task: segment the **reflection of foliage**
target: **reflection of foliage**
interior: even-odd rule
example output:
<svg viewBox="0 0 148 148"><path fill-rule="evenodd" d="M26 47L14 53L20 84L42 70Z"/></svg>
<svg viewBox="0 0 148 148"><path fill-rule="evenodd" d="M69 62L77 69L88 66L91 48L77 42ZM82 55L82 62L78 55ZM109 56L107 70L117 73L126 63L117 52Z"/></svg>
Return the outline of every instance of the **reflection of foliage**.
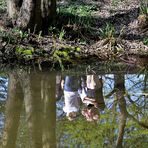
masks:
<svg viewBox="0 0 148 148"><path fill-rule="evenodd" d="M126 125L124 130L123 145L125 147L129 147L134 148L139 147L145 148L147 143L147 136L148 132L145 129L148 124L146 120L148 117L148 113L146 109L147 100L144 96L140 96L143 94L144 78L145 75L130 75L127 77L125 76L126 81L121 81L120 85L122 86L124 82L126 87L125 87L127 92L120 98L115 98L117 99L121 99L119 102L113 97L113 95L116 90L113 90L113 75L106 75L104 85L109 90L103 89L105 90L104 95L107 91L106 105L107 103L109 110L105 109L105 114L101 114L101 118L100 123L90 123L85 120L81 118L77 119L76 121L70 122L66 120L62 120L58 121L57 126L57 140L61 145L75 147L81 147L79 146L86 147L105 147L107 148L114 147L118 136L119 130L118 128L122 118L121 106L125 112L125 116L127 116L127 120ZM133 95L131 92L136 90L137 94ZM120 106L116 106L120 104ZM121 103L125 102L125 104ZM124 99L125 96L125 101Z"/></svg>
<svg viewBox="0 0 148 148"><path fill-rule="evenodd" d="M144 128L139 128L139 126L135 124L131 121L129 122L128 123L126 127L125 135L127 135L127 138L125 140L125 147L129 147L131 146L132 148L136 148L140 146L142 148L146 148L147 146L147 141L146 143L147 139L148 131L143 129Z"/></svg>
<svg viewBox="0 0 148 148"><path fill-rule="evenodd" d="M118 125L118 119L116 115L115 116L114 120L113 121L113 116L110 115L114 112L110 111L106 111L106 114L101 116L101 123L97 124L86 122L86 121L82 119L78 119L77 121L71 122L65 121L65 120L58 122L57 127L58 135L57 139L61 142L66 146L81 146L79 145L86 147L96 147L98 146L103 147L107 147L107 148L111 147L115 147L115 141L117 137L118 131L117 129ZM134 144L130 141L132 140L136 146L137 147L139 143L139 141L140 139L141 147L145 147L146 145L146 141L147 131L136 124L131 120L127 123L124 136L125 142L123 145L125 145L127 147L131 146L131 144ZM67 137L69 138L64 138ZM138 141L136 140L139 139Z"/></svg>
<svg viewBox="0 0 148 148"><path fill-rule="evenodd" d="M114 113L112 110L105 110L105 114L102 114L100 123L92 123L88 122L82 118L80 118L72 122L67 121L69 120L64 120L64 119L57 122L57 141L59 142L59 146L64 144L64 147L80 147L80 146L88 148L92 147L93 148L101 147L110 148L115 147L116 140L118 132L117 127L118 129L118 119L117 112ZM130 147L134 143L135 146L138 146L139 142L142 145L139 145L143 148L145 147L146 143L147 131L131 120L130 119L127 123L125 130L124 139L125 139L123 145L126 147Z"/></svg>
<svg viewBox="0 0 148 148"><path fill-rule="evenodd" d="M99 148L97 147L111 148L115 147L116 142L119 130L118 131L119 120L121 116L121 113L119 113L119 109L117 105L117 102L113 96L107 95L106 104L109 109L106 109L104 114L101 114L101 118L99 123L94 123L86 122L82 116L72 122L64 119L58 120L56 126L58 147L72 147ZM143 123L147 124L148 112L146 109L147 101L145 96L139 97L143 92L144 80L146 75L132 75L124 77L124 81L122 83L126 84L126 91L125 96L121 99L125 98L127 106L123 106L127 109L127 111L134 117L128 116L124 134L124 138L123 145L124 147L135 148L140 147L145 148L147 145L147 139L148 131L143 128L139 123L135 121L135 119ZM17 141L17 148L29 148L29 141L27 133L28 130L26 125L28 125L24 119L25 115L23 114L21 118L20 126ZM114 81L114 75L106 75L104 82L104 87L106 86L105 93L113 95L111 92L113 91ZM130 90L135 91L139 90L141 94L136 93L134 97L130 92ZM128 83L128 88L127 86Z"/></svg>
<svg viewBox="0 0 148 148"><path fill-rule="evenodd" d="M94 123L86 122L87 121L82 118L79 118L79 119L73 122L69 122L66 120L59 121L57 124L57 140L60 142L64 143L65 146L76 147L82 146L83 147L98 147L96 146L102 147L106 145L108 145L108 147L111 147L114 146L109 144L113 143L111 144L115 143L112 141L113 133L113 129L114 129L116 125L112 123L108 122L104 122L102 118L102 124L98 123ZM104 116L105 119L108 116ZM69 138L64 138L67 137Z"/></svg>

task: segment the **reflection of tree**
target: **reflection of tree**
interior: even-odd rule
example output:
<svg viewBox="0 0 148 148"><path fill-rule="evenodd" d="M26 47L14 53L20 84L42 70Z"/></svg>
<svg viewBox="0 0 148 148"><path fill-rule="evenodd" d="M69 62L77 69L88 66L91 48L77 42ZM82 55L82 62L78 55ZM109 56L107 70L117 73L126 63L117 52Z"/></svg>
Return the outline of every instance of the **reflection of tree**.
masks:
<svg viewBox="0 0 148 148"><path fill-rule="evenodd" d="M6 108L6 117L5 126L3 134L3 138L2 143L3 143L3 147L10 148L15 148L16 146L16 142L19 123L21 108L22 108L23 96L24 98L25 106L27 122L29 131L29 135L30 143L31 148L48 148L52 147L52 148L56 147L56 140L55 132L56 120L55 101L56 103L55 94L55 74L48 74L48 76L45 72L42 77L41 73L29 73L22 71L23 72L18 71L20 72L15 72L11 73L9 79L8 98Z"/></svg>
<svg viewBox="0 0 148 148"><path fill-rule="evenodd" d="M38 74L29 74L24 72L22 75L22 81L21 79L24 95L24 100L25 104L26 116L28 124L29 131L31 140L30 140L32 148L41 148L42 146L42 110L41 93L41 76Z"/></svg>
<svg viewBox="0 0 148 148"><path fill-rule="evenodd" d="M123 138L124 134L124 130L126 125L127 116L126 103L124 96L125 91L124 80L124 75L120 74L122 75L118 74L120 75L115 75L115 84L116 96L119 106L120 111L119 124L119 128L117 140L116 146L120 148L121 147L122 147Z"/></svg>
<svg viewBox="0 0 148 148"><path fill-rule="evenodd" d="M147 132L146 131L143 127L147 127L146 123L143 122L142 118L145 118L145 115L143 115L144 111L144 108L141 112L140 118L137 117L137 110L133 109L132 106L134 102L129 102L129 100L126 95L127 91L127 85L125 85L126 80L124 74L119 74L119 73L115 75L110 75L104 79L110 79L106 81L108 82L110 86L106 85L104 80L103 82L104 82L103 86L106 87L105 92L106 97L110 98L105 101L107 105L110 109L105 109L105 113L100 115L101 119L100 123L96 123L96 124L86 122L84 119L80 118L77 119L72 122L68 122L66 119L58 120L57 125L57 138L59 142L59 147L64 145L65 147L72 146L79 147L81 144L85 147L103 147L107 148L118 147L122 147L123 143L125 147L130 147L132 143L133 144L137 146L134 147L145 147L146 143L146 136ZM136 81L140 81L140 87L142 82L141 79L135 79L134 84L139 82ZM113 93L116 99L115 101L113 96L112 98ZM133 75L133 76L137 78L137 75ZM117 131L117 125L118 127L118 134ZM130 87L134 87L131 84ZM118 108L116 108L116 105L118 105ZM112 105L113 102L113 107ZM119 114L117 113L120 112ZM64 137L69 137L67 138Z"/></svg>
<svg viewBox="0 0 148 148"><path fill-rule="evenodd" d="M96 100L98 103L100 109L104 110L105 107L105 103L103 93L103 82L102 77L100 78L95 81L96 83L96 88L95 93L96 91L96 96L97 100Z"/></svg>
<svg viewBox="0 0 148 148"><path fill-rule="evenodd" d="M120 111L120 116L119 127L119 131L117 139L117 147L122 147L122 143L124 134L124 129L126 125L126 122L127 118L131 119L135 122L141 126L145 128L148 128L148 125L146 123L142 122L137 119L131 114L127 111L126 105L126 101L124 96L125 92L124 79L124 75L122 74L117 74L119 75L115 75L115 84L116 96L118 103Z"/></svg>
<svg viewBox="0 0 148 148"><path fill-rule="evenodd" d="M128 118L132 120L142 127L147 128L148 128L148 124L147 123L142 121L138 116L142 116L141 115L143 111L146 107L145 106L147 102L146 96L145 94L145 90L147 89L146 85L147 81L146 82L147 76L143 74L138 76L132 75L134 76L133 78L129 77L128 80L128 81L132 82L131 86L127 89L125 95L130 103L131 103L130 108L130 110L132 113L127 112L127 114ZM134 94L130 95L130 90L131 90L136 93ZM138 79L140 80L135 80L138 78L136 77L142 77L140 78ZM132 99L133 97L131 96L134 96L134 99ZM141 95L140 92L140 88L141 90Z"/></svg>
<svg viewBox="0 0 148 148"><path fill-rule="evenodd" d="M13 148L17 147L14 145L16 144L17 132L19 124L20 115L23 101L23 95L18 78L16 74L17 73L11 73L9 78L8 89L8 98L6 104L6 114L5 125L3 135L2 143L4 148Z"/></svg>
<svg viewBox="0 0 148 148"><path fill-rule="evenodd" d="M43 128L43 148L55 148L56 146L56 137L55 133L56 125L56 109L55 88L56 81L55 78L55 73L50 73L52 74L46 73L44 73L42 77L42 83L41 87L43 103L43 109L44 107L43 114L43 119L44 123Z"/></svg>

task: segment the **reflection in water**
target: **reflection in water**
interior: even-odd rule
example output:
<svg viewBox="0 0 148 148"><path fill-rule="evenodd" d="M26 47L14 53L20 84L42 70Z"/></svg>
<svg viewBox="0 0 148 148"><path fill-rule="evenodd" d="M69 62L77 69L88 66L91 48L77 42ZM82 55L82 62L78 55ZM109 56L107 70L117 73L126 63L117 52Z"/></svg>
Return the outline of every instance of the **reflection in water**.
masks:
<svg viewBox="0 0 148 148"><path fill-rule="evenodd" d="M11 73L13 74L10 74L8 85L8 97L6 105L5 125L3 133L2 143L3 147L9 148L10 147L14 148L15 146L17 135L18 126L19 126L20 113L22 106L22 93L23 95L20 85L18 78L17 80L17 75L15 73Z"/></svg>
<svg viewBox="0 0 148 148"><path fill-rule="evenodd" d="M65 105L63 109L66 114L67 118L72 121L77 115L78 110L79 112L80 106L80 99L84 105L85 104L86 108L82 109L82 114L86 119L88 121L98 121L99 119L99 114L98 109L99 105L102 105L104 109L105 105L102 90L102 81L101 77L99 80L98 76L93 75L89 75L87 76L82 76L84 77L76 76L66 76L64 79L64 87L63 85L64 93L64 101Z"/></svg>
<svg viewBox="0 0 148 148"><path fill-rule="evenodd" d="M86 75L81 76L75 75L68 75L64 76L50 72L43 72L45 73L35 72L29 73L22 71L14 71L9 74L8 83L8 94L6 103L4 109L3 100L5 99L0 99L0 115L4 114L5 120L3 129L0 132L1 144L3 148L33 148L76 147L104 147L108 148L117 147L127 147L134 145L133 147L147 147L147 137L148 133L146 129L148 128L147 117L148 115L146 110L147 106L148 87L146 75L142 74L138 76L136 75L113 74L107 75ZM28 131L20 134L20 127ZM29 136L23 142L19 139L27 137L25 133ZM27 129L24 125L19 127L22 122L25 124L27 123ZM0 91L5 82L3 81L0 85ZM26 122L22 120L21 116L26 117ZM56 115L57 111L61 113Z"/></svg>
<svg viewBox="0 0 148 148"><path fill-rule="evenodd" d="M127 116L126 103L124 96L125 92L124 79L124 75L122 74L117 74L119 75L115 75L114 81L115 79L115 84L114 89L116 89L116 93L115 93L117 101L118 101L119 108L120 112L119 119L119 125L117 141L117 147L122 147L122 143L124 134L124 130L126 125Z"/></svg>
<svg viewBox="0 0 148 148"><path fill-rule="evenodd" d="M19 123L20 117L23 101L24 99L25 106L26 118L28 126L30 141L30 146L28 147L35 148L39 148L43 147L44 148L55 147L56 143L55 136L56 117L55 108L55 74L45 74L41 75L37 73L33 73L29 74L25 72L14 72L10 74L9 73L8 94L8 98L6 103L5 120L5 124L2 137L2 146L5 148L16 148L16 141Z"/></svg>

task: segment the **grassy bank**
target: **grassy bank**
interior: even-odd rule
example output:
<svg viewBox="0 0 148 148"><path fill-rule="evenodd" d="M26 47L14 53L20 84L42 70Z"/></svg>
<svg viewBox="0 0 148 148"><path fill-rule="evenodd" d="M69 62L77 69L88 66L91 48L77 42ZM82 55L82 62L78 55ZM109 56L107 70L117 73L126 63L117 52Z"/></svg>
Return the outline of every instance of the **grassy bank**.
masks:
<svg viewBox="0 0 148 148"><path fill-rule="evenodd" d="M122 61L129 63L136 63L132 60L131 56L146 57L148 56L148 11L147 2L143 0L142 2L130 0L123 1L117 0L107 0L103 2L90 0L82 1L83 0L75 1L59 1L57 5L57 15L56 22L48 28L48 32L49 32L47 36L43 36L41 32L37 34L31 33L28 31L23 31L19 29L14 27L9 27L12 25L7 25L7 17L5 13L6 11L6 4L4 0L0 0L0 12L2 12L0 18L0 32L1 52L0 54L1 58L1 62L7 63L11 63L30 64L35 63L40 64L45 61L54 65L59 65L63 69L65 65L81 63L85 62L85 63L97 60L101 60Z"/></svg>

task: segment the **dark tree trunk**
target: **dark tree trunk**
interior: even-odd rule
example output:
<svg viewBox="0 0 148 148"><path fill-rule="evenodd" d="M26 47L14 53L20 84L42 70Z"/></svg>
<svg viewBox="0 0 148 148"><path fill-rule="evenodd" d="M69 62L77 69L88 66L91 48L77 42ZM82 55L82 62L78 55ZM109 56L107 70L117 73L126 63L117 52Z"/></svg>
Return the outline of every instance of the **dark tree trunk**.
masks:
<svg viewBox="0 0 148 148"><path fill-rule="evenodd" d="M8 12L9 16L12 20L14 25L22 29L30 29L31 32L36 32L43 31L43 33L46 33L48 31L48 27L52 22L55 17L56 13L56 0L8 0L7 4L8 8Z"/></svg>

